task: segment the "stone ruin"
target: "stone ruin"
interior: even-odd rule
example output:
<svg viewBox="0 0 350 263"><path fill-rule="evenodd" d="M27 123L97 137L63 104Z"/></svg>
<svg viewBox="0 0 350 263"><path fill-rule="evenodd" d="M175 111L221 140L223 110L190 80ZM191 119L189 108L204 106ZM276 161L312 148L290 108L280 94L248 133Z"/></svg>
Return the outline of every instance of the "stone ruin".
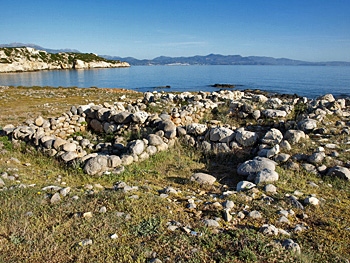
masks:
<svg viewBox="0 0 350 263"><path fill-rule="evenodd" d="M303 167L311 172L333 174L350 180L350 171L345 167L350 165L342 163L334 167L324 167L323 160L329 157L324 147L319 147L310 155L291 156L285 152L290 151L292 146L300 141L309 139L311 134L319 139L325 138L333 131L328 131L326 115L334 115L345 121L340 121L337 133L350 135L347 120L350 116L345 99L336 99L330 94L312 100L295 96L269 96L254 92L222 90L210 93L200 92L195 94L187 92L178 94L153 92L145 92L143 98L131 103L119 101L112 104L97 105L93 104L74 106L60 117L47 119L40 116L33 120L28 120L25 125L18 126L8 125L3 128L2 133L14 140L20 140L34 146L45 154L59 159L68 164L77 163L83 167L84 172L90 175L101 175L107 172L121 173L127 165L144 160L160 151L164 151L173 146L176 140L181 137L187 144L203 151L233 153L238 149L249 149L256 157L241 164L237 169L237 173L247 177L247 180L256 184L279 180L274 166L281 164L288 164L292 170L301 162ZM228 105L228 116L247 121L244 127L233 127L216 120L209 120L205 123L200 122L207 111L213 112L223 105ZM149 112L145 110L158 107L166 105L170 112L156 113ZM91 138L84 138L85 132L90 132ZM251 124L248 120L254 120L256 124Z"/></svg>

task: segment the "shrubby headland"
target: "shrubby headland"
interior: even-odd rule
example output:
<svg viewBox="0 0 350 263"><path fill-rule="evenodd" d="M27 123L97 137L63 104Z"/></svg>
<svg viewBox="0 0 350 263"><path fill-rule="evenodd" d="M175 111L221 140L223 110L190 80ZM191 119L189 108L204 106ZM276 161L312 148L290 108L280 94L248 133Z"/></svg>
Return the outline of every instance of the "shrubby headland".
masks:
<svg viewBox="0 0 350 263"><path fill-rule="evenodd" d="M111 68L122 67L130 67L129 63L118 60L110 60L100 57L95 54L89 53L66 52L56 53L49 53L43 50L39 50L29 47L14 47L12 48L0 48L0 73L13 72L22 72L29 71L50 70L73 69Z"/></svg>

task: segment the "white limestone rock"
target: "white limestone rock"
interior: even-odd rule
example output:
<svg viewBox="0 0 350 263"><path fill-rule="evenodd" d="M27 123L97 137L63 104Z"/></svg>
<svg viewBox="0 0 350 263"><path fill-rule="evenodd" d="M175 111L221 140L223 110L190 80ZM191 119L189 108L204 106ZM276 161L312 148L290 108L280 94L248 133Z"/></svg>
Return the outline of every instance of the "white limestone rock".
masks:
<svg viewBox="0 0 350 263"><path fill-rule="evenodd" d="M280 143L282 141L283 137L283 135L278 129L272 128L272 129L268 131L262 139L262 143L267 144L273 146Z"/></svg>
<svg viewBox="0 0 350 263"><path fill-rule="evenodd" d="M193 181L195 181L200 184L206 184L213 185L216 180L217 179L213 176L209 174L203 173L195 173L191 176L190 180Z"/></svg>
<svg viewBox="0 0 350 263"><path fill-rule="evenodd" d="M132 141L129 145L130 152L133 154L139 155L144 152L145 148L145 145L143 140L134 140L136 141Z"/></svg>
<svg viewBox="0 0 350 263"><path fill-rule="evenodd" d="M196 135L196 136L200 135L204 135L205 134L207 130L207 126L203 124L193 123L188 125L187 124L186 129L188 134Z"/></svg>
<svg viewBox="0 0 350 263"><path fill-rule="evenodd" d="M272 171L276 170L275 169L276 163L273 161L267 158L259 157L255 157L254 159L250 160L247 161L238 166L237 171L237 172L239 175L248 176L252 174L255 174L263 170L264 169L268 169Z"/></svg>
<svg viewBox="0 0 350 263"><path fill-rule="evenodd" d="M304 131L298 130L288 130L285 134L284 138L289 142L292 144L294 144L298 143L301 139L305 139L306 137Z"/></svg>
<svg viewBox="0 0 350 263"><path fill-rule="evenodd" d="M222 127L216 127L211 129L209 134L210 138L210 141L217 142L228 143L234 139L234 131L228 128Z"/></svg>
<svg viewBox="0 0 350 263"><path fill-rule="evenodd" d="M283 118L287 116L287 112L282 110L268 109L267 110L263 110L262 113L265 117L270 118Z"/></svg>
<svg viewBox="0 0 350 263"><path fill-rule="evenodd" d="M307 133L310 132L311 132L317 128L317 124L318 124L317 120L311 119L307 119L300 121L298 124L299 129Z"/></svg>
<svg viewBox="0 0 350 263"><path fill-rule="evenodd" d="M255 187L256 185L254 183L247 181L240 181L237 185L236 189L237 191L238 192L251 189Z"/></svg>
<svg viewBox="0 0 350 263"><path fill-rule="evenodd" d="M257 185L261 183L270 182L278 181L279 177L278 173L272 170L266 168L259 172L258 172L256 176L254 181Z"/></svg>
<svg viewBox="0 0 350 263"><path fill-rule="evenodd" d="M257 133L255 132L247 131L243 129L245 128L241 128L237 129L235 138L238 143L244 147L247 147L255 145L257 143L258 137Z"/></svg>
<svg viewBox="0 0 350 263"><path fill-rule="evenodd" d="M103 155L96 155L98 156L89 159L85 164L84 168L84 172L90 175L99 175L106 171L108 167L108 157Z"/></svg>

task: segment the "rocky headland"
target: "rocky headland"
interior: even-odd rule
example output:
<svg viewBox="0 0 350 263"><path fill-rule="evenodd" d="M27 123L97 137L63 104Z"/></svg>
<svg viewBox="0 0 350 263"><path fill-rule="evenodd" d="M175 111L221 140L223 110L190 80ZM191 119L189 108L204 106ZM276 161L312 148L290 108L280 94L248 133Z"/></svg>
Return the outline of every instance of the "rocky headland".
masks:
<svg viewBox="0 0 350 263"><path fill-rule="evenodd" d="M60 53L54 54L41 50L37 50L30 47L17 47L15 48L0 48L0 73L33 71L46 70L76 69L110 68L121 67L130 67L129 63L115 60L108 60L94 54L76 53L68 52L70 53Z"/></svg>
<svg viewBox="0 0 350 263"><path fill-rule="evenodd" d="M350 140L350 120L349 99L335 99L330 93L311 100L304 97L285 95L273 95L252 91L221 90L216 92L181 93L147 92L143 94L142 98L129 101L118 100L113 103L74 105L60 116L46 119L39 115L19 126L7 125L3 127L2 134L14 141L24 141L28 147L33 147L64 164L74 167L81 167L86 174L93 177L114 174L121 175L130 164L141 163L157 153L164 152L180 143L195 149L207 155L226 156L221 165L226 166L230 174L195 172L188 175L188 181L197 184L199 189L210 186L216 188L218 193L214 196L206 191L193 192L183 197L179 189L166 185L155 195L176 204L195 216L204 226L213 229L214 233L224 232L234 226L242 226L249 222L258 222L257 232L265 236L278 237L273 246L279 246L296 254L302 253L302 245L297 242L301 233L313 232L318 225L311 225L312 217L318 217L319 208L333 201L326 194L315 191L320 187L330 189L332 185L324 182L324 178L338 178L348 185L350 178L349 162ZM282 193L276 185L286 172L293 172L297 177L300 171L317 177L317 181L311 180L297 188ZM199 236L203 235L184 223L174 220L167 222L167 230L172 232L181 230L191 236ZM62 202L66 197L65 188L59 187L55 189L51 188L50 203ZM142 190L142 185L130 186L123 182L116 182L113 190L134 193ZM350 224L341 229L344 236L349 236ZM237 206L231 196L235 196L245 204ZM152 262L162 262L155 254ZM266 206L275 211L271 218L271 212L267 212ZM250 207L253 202L259 202L260 206ZM140 198L136 194L131 194L130 198ZM93 244L93 240L88 239L89 245ZM3 191L7 184L3 183Z"/></svg>

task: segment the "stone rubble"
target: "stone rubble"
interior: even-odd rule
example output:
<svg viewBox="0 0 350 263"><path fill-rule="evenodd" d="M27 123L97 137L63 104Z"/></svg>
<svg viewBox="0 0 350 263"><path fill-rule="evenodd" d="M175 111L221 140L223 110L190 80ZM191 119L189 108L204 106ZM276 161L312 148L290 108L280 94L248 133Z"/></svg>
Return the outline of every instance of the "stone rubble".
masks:
<svg viewBox="0 0 350 263"><path fill-rule="evenodd" d="M257 101L265 103L267 107L271 107L269 112L273 112L279 108L284 108L286 113L290 113L300 100L294 99L283 101L277 98L266 99L263 95L248 95L240 91L222 91L209 94L201 92L197 95L186 92L177 95L152 92L145 92L143 101L138 103L125 105L119 101L114 104L94 105L95 104L72 106L69 112L65 113L60 117L47 120L40 116L20 126L6 125L2 132L13 139L22 140L35 146L50 156L56 156L66 163L78 162L85 163L84 170L88 175L99 175L109 170L116 170L125 165L144 160L158 151L163 151L173 144L175 139L181 136L189 144L209 151L213 150L229 152L238 147L248 148L257 147L259 156L247 161L237 168L238 174L248 176L248 180L257 183L278 180L278 175L275 171L275 165L287 163L291 156L279 151L292 149L289 143L293 145L308 139L308 134L317 129L317 125L324 117L322 110L332 113L335 101L337 104L337 113L342 112L341 116L347 116L345 99L335 100L330 94L309 102L308 108L314 110L309 115L297 122L288 121L281 127L273 127L264 131L258 126L251 131L244 127L238 128L221 126L221 124L201 124L193 122L199 120L205 111L215 109L226 101L230 101L230 114L248 117L252 114L253 103ZM316 168L328 157L323 147L301 161L308 161L301 164L307 171L315 173L322 172L348 179L350 173L348 169L342 166ZM158 100L165 101L169 104L187 100L188 105L180 107L174 107L169 114L151 114L144 111L148 104L154 104ZM116 139L115 143L94 143L78 135L75 139L71 138L74 134L84 132L89 129L98 134L104 133L115 135ZM118 142L118 136L122 136L124 132L135 130L141 132L152 129L156 133L147 133L143 138L123 143L122 139ZM275 113L271 116L264 109L265 117L276 119L286 117ZM333 148L329 142L326 148ZM96 153L88 154L91 150Z"/></svg>
<svg viewBox="0 0 350 263"><path fill-rule="evenodd" d="M278 188L272 184L280 179L278 166L293 170L305 169L307 172L350 180L349 163L338 160L334 150L341 151L337 143L331 143L329 134L321 128L326 125L324 112L342 117L344 121L336 132L342 134L349 124L346 120L349 116L345 99L334 99L331 95L301 103L299 98L280 99L246 93L239 91L221 91L208 94L203 92L194 95L190 93L172 94L146 92L142 101L128 104L117 102L113 104L95 105L94 104L74 106L60 117L46 120L40 116L33 120L28 120L25 125L18 126L8 125L3 128L2 133L13 140L21 140L50 156L57 158L70 165L79 164L87 174L94 176L106 173L122 172L124 167L135 162L141 162L160 151L164 151L173 146L176 140L180 140L200 150L230 153L234 154L236 149L244 149L252 153L251 158L237 166L237 175L245 179L241 181L232 189L222 188L222 195L212 196L207 193L184 193L170 186L165 187L157 192L157 196L183 206L188 211L197 215L203 224L215 231L226 226L235 225L244 220L253 220L261 224L259 231L262 235L287 236L308 230L307 224L302 221L308 217L303 211L306 206L321 206L323 199L312 195L307 196L297 188L293 193L286 193L284 203L292 206L294 210L274 205ZM258 124L267 119L271 120L271 126L249 125L242 127L231 127L212 120L204 124L199 122L206 111L215 109L225 103L229 104L229 114L234 117L247 118L252 117ZM76 189L51 185L43 188L51 205L62 202L68 198L77 200ZM263 224L266 216L262 212L248 206L253 199L275 208L277 216L273 224ZM189 179L198 183L200 187L216 186L221 184L214 175L199 172L191 175ZM123 191L131 200L143 197L132 193L145 191L142 187L128 185L124 182L117 182L112 188L117 191ZM175 105L169 113L155 114L146 112L147 105L156 106L157 101ZM169 231L183 231L193 236L201 236L189 226L173 221L166 224ZM300 153L291 155L289 151L301 143L309 143L314 148L311 154ZM113 135L113 142L84 138L75 134L91 131L95 137ZM285 249L300 253L300 245L289 238L280 242ZM296 116L296 120L287 120L286 116L301 104L307 108L309 112ZM1 173L0 190L8 189L10 177L7 173ZM235 204L229 197L233 195L242 198L247 202L245 207ZM99 189L104 192L104 187L88 185L84 189L92 194ZM224 221L220 221L220 217L210 217L204 214L206 210L217 211ZM138 138L127 141L123 136L136 131ZM103 214L110 211L104 206L96 208L96 212ZM84 212L81 216L87 219L93 216L93 212ZM92 245L92 239L82 240L80 245ZM309 182L308 187L317 189L317 183ZM253 102L260 102L263 106L257 110ZM326 160L332 160L338 165L328 166ZM131 217L123 212L116 212L123 217ZM110 239L118 238L118 234L111 234ZM185 101L185 106L176 106ZM187 198L179 198L184 194Z"/></svg>

